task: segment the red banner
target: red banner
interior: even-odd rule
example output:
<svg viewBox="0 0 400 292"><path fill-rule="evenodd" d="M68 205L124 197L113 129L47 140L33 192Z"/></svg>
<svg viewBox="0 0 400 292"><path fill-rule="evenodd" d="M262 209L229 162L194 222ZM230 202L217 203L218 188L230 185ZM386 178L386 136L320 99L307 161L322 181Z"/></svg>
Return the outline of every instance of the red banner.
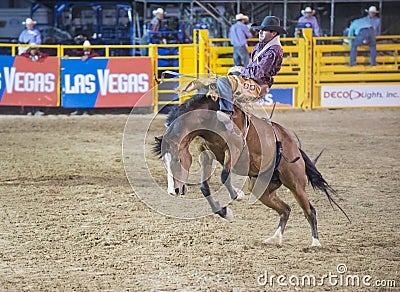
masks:
<svg viewBox="0 0 400 292"><path fill-rule="evenodd" d="M2 56L0 61L3 63L1 75L0 92L0 105L9 105L14 106L18 105L31 106L59 106L59 59L56 57L47 57L34 62L29 58L18 56L14 57Z"/></svg>
<svg viewBox="0 0 400 292"><path fill-rule="evenodd" d="M146 93L151 89L152 79L152 73L151 58L115 59L110 58L108 62L106 70L104 71L103 78L99 78L100 89L98 95L95 105L95 107L110 107L133 106L150 106L152 102L151 94Z"/></svg>

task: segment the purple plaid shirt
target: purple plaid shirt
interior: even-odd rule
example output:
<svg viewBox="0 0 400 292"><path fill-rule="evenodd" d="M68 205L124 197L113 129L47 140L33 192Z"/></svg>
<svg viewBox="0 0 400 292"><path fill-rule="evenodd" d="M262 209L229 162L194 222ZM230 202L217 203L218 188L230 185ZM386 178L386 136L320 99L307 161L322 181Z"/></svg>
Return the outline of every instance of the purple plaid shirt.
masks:
<svg viewBox="0 0 400 292"><path fill-rule="evenodd" d="M274 76L279 72L282 63L283 55L282 47L278 45L274 45L269 48L258 57L258 61L254 59L258 52L264 48L265 44L263 43L258 43L254 48L251 54L251 62L241 71L240 76L246 79L251 79L257 82L258 84L263 85L265 84L271 87L274 81Z"/></svg>

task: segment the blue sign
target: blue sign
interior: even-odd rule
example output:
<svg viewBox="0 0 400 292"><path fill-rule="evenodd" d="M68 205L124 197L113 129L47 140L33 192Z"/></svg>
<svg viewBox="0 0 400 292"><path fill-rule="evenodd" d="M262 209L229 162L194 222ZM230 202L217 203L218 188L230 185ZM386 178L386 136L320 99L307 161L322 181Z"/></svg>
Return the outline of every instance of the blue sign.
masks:
<svg viewBox="0 0 400 292"><path fill-rule="evenodd" d="M94 76L97 76L97 70L103 70L107 68L108 59L90 59L84 62L80 59L70 59L66 60L61 60L61 81L62 107L67 108L73 108L77 107L84 108L94 108L99 92L99 88ZM75 76L82 76L80 84L75 80Z"/></svg>
<svg viewBox="0 0 400 292"><path fill-rule="evenodd" d="M146 106L151 106L152 100L151 95L146 95L152 84L152 72L151 59L147 57L127 58L96 58L83 61L80 59L71 59L61 60L61 99L63 108L78 108L121 107Z"/></svg>
<svg viewBox="0 0 400 292"><path fill-rule="evenodd" d="M294 107L294 88L272 88L263 98L260 102L262 106L271 107L272 107L275 102L277 107Z"/></svg>
<svg viewBox="0 0 400 292"><path fill-rule="evenodd" d="M0 102L1 102L4 91L6 88L7 87L6 76L5 68L12 68L14 64L15 58L16 57L6 56L0 56L1 64L2 68L0 68Z"/></svg>

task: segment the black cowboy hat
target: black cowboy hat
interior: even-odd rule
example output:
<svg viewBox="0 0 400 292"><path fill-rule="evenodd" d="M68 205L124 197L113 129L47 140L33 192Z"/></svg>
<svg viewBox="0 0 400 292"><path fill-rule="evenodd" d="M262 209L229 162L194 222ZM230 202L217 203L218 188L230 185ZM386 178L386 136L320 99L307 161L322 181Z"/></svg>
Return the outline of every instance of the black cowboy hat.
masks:
<svg viewBox="0 0 400 292"><path fill-rule="evenodd" d="M287 31L283 28L280 25L280 20L278 17L274 16L266 16L262 22L261 25L252 25L252 28L256 30L268 30L275 31L279 33L279 35L286 34L287 34Z"/></svg>

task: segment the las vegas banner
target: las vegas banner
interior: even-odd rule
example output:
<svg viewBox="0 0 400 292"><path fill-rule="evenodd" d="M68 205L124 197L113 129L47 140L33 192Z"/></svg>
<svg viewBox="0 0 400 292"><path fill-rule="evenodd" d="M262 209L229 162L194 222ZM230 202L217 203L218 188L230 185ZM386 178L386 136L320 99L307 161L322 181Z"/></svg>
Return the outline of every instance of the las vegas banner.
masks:
<svg viewBox="0 0 400 292"><path fill-rule="evenodd" d="M151 59L145 57L141 58L121 58L115 59L99 58L95 58L84 61L80 59L69 59L61 60L61 99L62 107L69 108L85 108L118 107L151 106L152 101L151 94L145 94L151 89L152 81L152 72Z"/></svg>
<svg viewBox="0 0 400 292"><path fill-rule="evenodd" d="M0 56L0 105L13 106L59 106L59 96L58 92L59 84L59 59L56 57L47 57L34 62L29 58L21 56L11 57L13 56Z"/></svg>

